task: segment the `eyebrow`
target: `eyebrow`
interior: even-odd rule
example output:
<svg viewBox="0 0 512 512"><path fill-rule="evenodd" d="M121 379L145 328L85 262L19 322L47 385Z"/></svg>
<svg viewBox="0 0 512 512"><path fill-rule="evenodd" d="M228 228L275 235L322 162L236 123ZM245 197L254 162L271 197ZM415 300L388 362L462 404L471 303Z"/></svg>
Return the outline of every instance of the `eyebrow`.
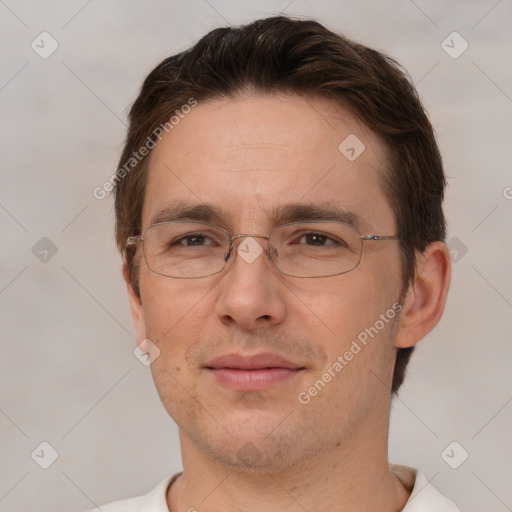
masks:
<svg viewBox="0 0 512 512"><path fill-rule="evenodd" d="M331 203L290 203L275 208L269 212L264 212L265 217L274 225L294 222L313 221L336 221L346 223L360 229L362 220L359 215ZM219 206L207 203L189 203L181 201L174 201L154 215L151 220L150 225L164 222L181 221L193 221L213 224L226 225L232 217L225 209Z"/></svg>

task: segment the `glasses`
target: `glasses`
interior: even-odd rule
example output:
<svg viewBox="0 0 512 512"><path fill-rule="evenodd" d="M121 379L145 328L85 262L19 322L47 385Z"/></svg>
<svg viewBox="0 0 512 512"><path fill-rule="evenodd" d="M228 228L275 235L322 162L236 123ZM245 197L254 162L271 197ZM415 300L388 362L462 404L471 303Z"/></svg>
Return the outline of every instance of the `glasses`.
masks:
<svg viewBox="0 0 512 512"><path fill-rule="evenodd" d="M260 244L246 239L262 238L268 241L267 256L280 272L288 276L299 278L317 278L334 276L349 272L359 265L364 241L398 240L402 237L395 235L391 236L373 235L362 236L358 229L351 225L336 221L320 221L294 222L275 227L267 236L255 234L244 234L232 235L223 228L205 223L175 221L154 224L146 229L141 236L134 236L127 238L126 247L142 243L144 257L147 265L152 272L167 277L182 279L190 279L206 277L220 273L226 266L232 255L234 242L246 237L236 251L246 262L252 262L263 250Z"/></svg>

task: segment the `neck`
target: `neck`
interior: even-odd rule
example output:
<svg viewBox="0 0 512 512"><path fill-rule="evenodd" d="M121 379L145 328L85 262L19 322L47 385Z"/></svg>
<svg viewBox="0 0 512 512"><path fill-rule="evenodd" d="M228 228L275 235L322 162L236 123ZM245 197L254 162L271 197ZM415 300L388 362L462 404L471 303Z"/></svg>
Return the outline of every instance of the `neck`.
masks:
<svg viewBox="0 0 512 512"><path fill-rule="evenodd" d="M386 512L398 512L405 506L409 493L389 467L387 453L387 429L383 436L375 433L362 439L353 437L331 447L287 471L269 471L262 473L243 471L224 466L199 450L187 436L180 431L184 471L182 476L168 489L167 502L171 512L191 511L226 512L245 510L256 512L314 510L320 512L345 512L359 510Z"/></svg>

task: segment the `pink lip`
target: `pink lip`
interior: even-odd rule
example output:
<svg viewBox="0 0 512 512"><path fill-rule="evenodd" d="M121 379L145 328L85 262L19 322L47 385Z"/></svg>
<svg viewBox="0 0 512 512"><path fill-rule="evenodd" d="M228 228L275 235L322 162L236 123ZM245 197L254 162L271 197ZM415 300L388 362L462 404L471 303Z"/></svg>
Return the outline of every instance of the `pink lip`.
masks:
<svg viewBox="0 0 512 512"><path fill-rule="evenodd" d="M250 356L244 356L237 354L227 354L213 360L205 366L216 378L219 383L236 390L245 391L256 391L266 389L276 384L289 379L298 374L304 368L281 357L270 354L261 354Z"/></svg>

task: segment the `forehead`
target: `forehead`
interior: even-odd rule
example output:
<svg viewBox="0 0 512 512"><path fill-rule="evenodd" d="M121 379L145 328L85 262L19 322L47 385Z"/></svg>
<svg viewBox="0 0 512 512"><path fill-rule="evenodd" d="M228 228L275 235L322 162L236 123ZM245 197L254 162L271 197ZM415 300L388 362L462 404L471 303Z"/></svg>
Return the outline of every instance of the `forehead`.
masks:
<svg viewBox="0 0 512 512"><path fill-rule="evenodd" d="M278 207L292 204L327 205L356 214L361 220L361 227L394 226L394 219L381 187L379 175L385 171L385 148L376 135L347 110L330 100L292 95L249 95L239 98L221 99L200 103L180 119L179 123L157 143L150 156L143 212L143 227L147 227L158 213L177 201L185 203L217 205L226 217L225 222L232 229L269 222Z"/></svg>

